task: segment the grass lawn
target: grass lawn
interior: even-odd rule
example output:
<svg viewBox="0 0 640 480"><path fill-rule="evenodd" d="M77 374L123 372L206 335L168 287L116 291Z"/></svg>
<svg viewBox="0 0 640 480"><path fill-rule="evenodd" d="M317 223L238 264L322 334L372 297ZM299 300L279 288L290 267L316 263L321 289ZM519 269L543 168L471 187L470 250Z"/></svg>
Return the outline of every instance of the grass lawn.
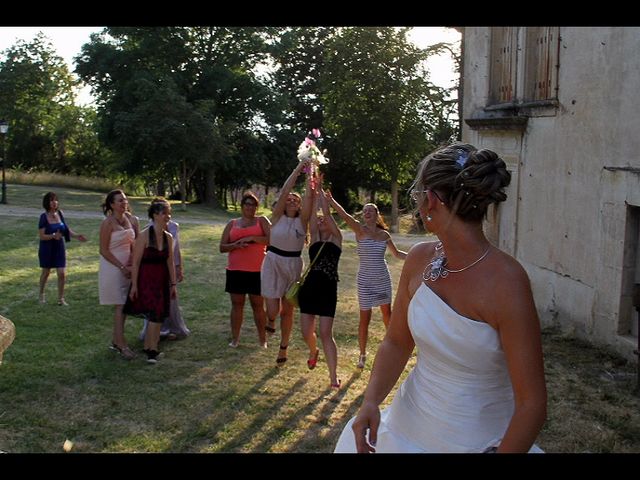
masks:
<svg viewBox="0 0 640 480"><path fill-rule="evenodd" d="M186 213L174 206L174 219L181 224L181 241L185 266L185 280L179 287L180 304L192 335L184 340L161 343L166 356L155 366L147 365L137 337L142 321L131 316L126 323L126 336L139 357L128 363L107 349L111 338L113 307L98 305L98 240L99 218L67 218L72 228L88 237L87 243L67 243L67 307L57 307L55 272L47 282L47 305L38 305L38 258L37 217L4 216L0 205L0 313L16 324L16 339L5 353L0 370L0 451L16 453L60 453L65 440L73 442L73 452L330 452L346 421L357 412L370 372L374 353L385 332L379 311L375 310L370 330L369 360L364 371L356 369L358 313L355 285L357 262L354 242L345 242L340 267L339 300L334 329L339 355L338 375L344 387L338 392L331 391L323 353L315 370L306 369L307 350L301 337L297 314L286 367L275 368L279 333L272 337L267 351L259 349L250 309L247 304L240 348L228 348L230 300L224 290L224 268L228 257L217 249L223 222L238 215L191 205ZM549 393L549 418L537 443L548 452L640 452L640 403L635 392L635 364L545 329L544 342ZM99 211L105 193L60 188L8 185L9 205L40 208L42 195L49 190L58 192L63 210ZM403 263L388 255L395 289ZM134 198L133 211L144 219L148 198ZM191 223L210 219L211 224Z"/></svg>

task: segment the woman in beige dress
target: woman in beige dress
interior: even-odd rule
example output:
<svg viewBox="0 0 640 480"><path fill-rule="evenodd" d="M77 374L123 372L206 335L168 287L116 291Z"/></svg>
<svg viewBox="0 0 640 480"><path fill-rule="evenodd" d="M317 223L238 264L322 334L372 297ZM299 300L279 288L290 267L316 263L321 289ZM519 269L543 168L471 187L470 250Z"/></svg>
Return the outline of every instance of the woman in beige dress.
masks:
<svg viewBox="0 0 640 480"><path fill-rule="evenodd" d="M287 349L293 323L293 316L294 306L286 300L285 293L292 284L300 279L303 266L301 255L305 243L312 204L311 194L310 175L307 178L304 203L299 194L291 191L304 167L308 165L309 161L300 161L283 185L280 195L272 211L272 223L267 251L261 270L261 292L266 301L267 313L267 324L266 329L268 333L275 333L275 323L276 317L280 312L281 324L281 337L279 350L276 362L277 366L281 366L287 361Z"/></svg>
<svg viewBox="0 0 640 480"><path fill-rule="evenodd" d="M139 226L137 218L128 212L128 200L122 190L112 190L107 196L103 205L103 210L105 217L100 228L99 298L100 305L115 305L112 342L110 348L118 353L125 359L129 360L135 357L134 352L127 345L124 334L125 316L123 312L123 307L126 301L131 281L131 255L134 242L139 230Z"/></svg>

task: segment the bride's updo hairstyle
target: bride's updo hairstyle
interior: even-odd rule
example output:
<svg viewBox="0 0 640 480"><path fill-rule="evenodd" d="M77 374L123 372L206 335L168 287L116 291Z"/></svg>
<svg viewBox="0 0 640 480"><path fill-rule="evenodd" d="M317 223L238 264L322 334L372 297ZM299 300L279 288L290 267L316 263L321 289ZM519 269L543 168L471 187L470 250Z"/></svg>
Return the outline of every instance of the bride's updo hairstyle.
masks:
<svg viewBox="0 0 640 480"><path fill-rule="evenodd" d="M423 199L425 190L435 191L441 200L456 214L464 221L473 222L480 221L485 218L489 204L503 202L507 197L504 190L510 183L511 175L507 168L505 163L495 152L486 149L478 150L473 145L462 143L455 143L437 150L423 159L419 165L418 171L412 190L422 193Z"/></svg>

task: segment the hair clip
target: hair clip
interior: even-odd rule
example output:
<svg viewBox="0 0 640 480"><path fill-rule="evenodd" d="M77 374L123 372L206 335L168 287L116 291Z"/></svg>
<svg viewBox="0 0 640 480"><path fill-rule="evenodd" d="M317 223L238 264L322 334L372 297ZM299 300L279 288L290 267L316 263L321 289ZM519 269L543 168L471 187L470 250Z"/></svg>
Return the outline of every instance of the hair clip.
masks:
<svg viewBox="0 0 640 480"><path fill-rule="evenodd" d="M458 157L456 161L456 163L462 170L469 156L469 153L461 149L457 149L458 155Z"/></svg>

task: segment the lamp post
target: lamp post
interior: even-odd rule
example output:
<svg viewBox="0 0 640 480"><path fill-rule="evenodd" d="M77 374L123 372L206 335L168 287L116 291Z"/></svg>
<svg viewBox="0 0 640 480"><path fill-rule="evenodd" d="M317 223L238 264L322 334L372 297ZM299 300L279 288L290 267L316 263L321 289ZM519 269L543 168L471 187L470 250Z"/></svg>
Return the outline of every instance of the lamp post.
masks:
<svg viewBox="0 0 640 480"><path fill-rule="evenodd" d="M6 151L6 136L8 131L9 125L4 119L0 121L0 134L2 134L3 140L3 145L2 168L2 184L1 197L0 204L7 204L6 197L6 188L5 173Z"/></svg>

